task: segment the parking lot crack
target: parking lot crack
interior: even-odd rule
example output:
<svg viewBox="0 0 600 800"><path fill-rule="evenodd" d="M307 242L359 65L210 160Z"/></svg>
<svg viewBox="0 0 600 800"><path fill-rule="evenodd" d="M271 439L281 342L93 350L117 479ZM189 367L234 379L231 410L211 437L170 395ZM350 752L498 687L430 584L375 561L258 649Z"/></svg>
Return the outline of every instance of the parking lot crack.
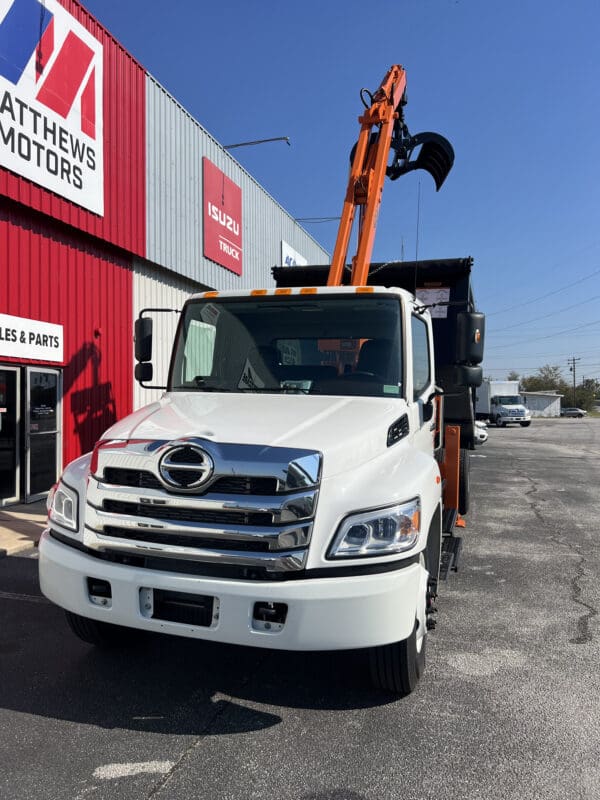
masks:
<svg viewBox="0 0 600 800"><path fill-rule="evenodd" d="M583 592L582 581L585 575L585 557L577 545L559 534L552 522L545 517L539 504L535 499L535 495L538 491L536 481L528 475L521 473L522 477L531 483L531 487L524 493L534 515L551 532L549 538L557 544L566 548L574 555L578 557L578 561L575 574L570 581L570 599L579 607L585 609L585 613L581 614L577 621L577 634L568 641L572 644L584 644L592 641L593 637L590 628L590 621L597 615L598 611L594 606L583 599Z"/></svg>
<svg viewBox="0 0 600 800"><path fill-rule="evenodd" d="M222 693L222 701L216 704L215 710L208 720L204 727L197 736L184 751L179 758L164 775L162 779L154 786L147 796L145 800L151 800L156 797L165 787L174 776L184 765L191 753L199 747L216 723L233 705L233 700L231 696ZM248 674L244 680L239 683L238 690L242 690L252 679L256 672L260 670L267 656L265 653L265 657L259 661L254 672Z"/></svg>
<svg viewBox="0 0 600 800"><path fill-rule="evenodd" d="M580 556L580 560L577 566L576 574L571 583L571 599L578 605L587 611L577 619L577 635L568 641L573 644L583 644L592 641L592 635L590 629L590 620L598 614L597 609L583 600L582 597L583 591L581 582L585 574L585 560L583 556Z"/></svg>

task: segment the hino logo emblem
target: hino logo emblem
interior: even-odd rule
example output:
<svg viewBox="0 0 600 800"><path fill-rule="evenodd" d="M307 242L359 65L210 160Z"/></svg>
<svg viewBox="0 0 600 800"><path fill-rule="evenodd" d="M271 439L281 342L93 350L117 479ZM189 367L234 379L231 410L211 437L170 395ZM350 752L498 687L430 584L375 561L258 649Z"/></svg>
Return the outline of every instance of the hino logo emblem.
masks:
<svg viewBox="0 0 600 800"><path fill-rule="evenodd" d="M159 474L162 481L167 487L187 491L195 490L206 483L213 474L214 466L213 460L207 452L197 445L184 443L175 445L167 450L161 458L159 464Z"/></svg>

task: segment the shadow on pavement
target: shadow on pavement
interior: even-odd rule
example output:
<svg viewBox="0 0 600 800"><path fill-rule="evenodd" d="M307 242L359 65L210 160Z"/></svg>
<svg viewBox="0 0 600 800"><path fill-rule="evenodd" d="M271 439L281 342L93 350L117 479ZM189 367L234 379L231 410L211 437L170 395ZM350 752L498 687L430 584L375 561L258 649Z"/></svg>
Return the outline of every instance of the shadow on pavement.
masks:
<svg viewBox="0 0 600 800"><path fill-rule="evenodd" d="M372 691L361 652L305 653L287 653L188 640L164 635L143 634L135 637L135 645L123 651L101 651L78 640L69 630L62 611L41 597L37 576L37 561L30 558L7 557L0 560L0 707L28 714L100 726L172 734L218 735L263 730L281 722L276 706L336 710L371 707L391 702L391 697Z"/></svg>

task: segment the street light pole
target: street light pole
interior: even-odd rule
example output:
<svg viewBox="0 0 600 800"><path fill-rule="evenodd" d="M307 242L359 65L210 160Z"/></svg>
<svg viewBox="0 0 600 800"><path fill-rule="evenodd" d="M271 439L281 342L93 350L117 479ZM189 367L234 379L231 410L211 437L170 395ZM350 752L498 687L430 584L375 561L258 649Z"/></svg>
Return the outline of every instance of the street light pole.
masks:
<svg viewBox="0 0 600 800"><path fill-rule="evenodd" d="M285 141L289 147L291 144L289 137L285 136L283 137L278 137L256 140L237 143L223 146L225 150L229 150L234 149L239 147L256 145L266 143L280 141Z"/></svg>

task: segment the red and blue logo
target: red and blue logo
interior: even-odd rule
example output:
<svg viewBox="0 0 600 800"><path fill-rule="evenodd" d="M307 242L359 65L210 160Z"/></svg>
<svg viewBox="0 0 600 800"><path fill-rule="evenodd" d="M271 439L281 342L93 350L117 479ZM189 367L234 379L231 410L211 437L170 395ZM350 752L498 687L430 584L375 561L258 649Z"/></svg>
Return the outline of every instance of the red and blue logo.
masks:
<svg viewBox="0 0 600 800"><path fill-rule="evenodd" d="M0 0L0 164L98 213L103 213L102 136L102 45L56 0Z"/></svg>

